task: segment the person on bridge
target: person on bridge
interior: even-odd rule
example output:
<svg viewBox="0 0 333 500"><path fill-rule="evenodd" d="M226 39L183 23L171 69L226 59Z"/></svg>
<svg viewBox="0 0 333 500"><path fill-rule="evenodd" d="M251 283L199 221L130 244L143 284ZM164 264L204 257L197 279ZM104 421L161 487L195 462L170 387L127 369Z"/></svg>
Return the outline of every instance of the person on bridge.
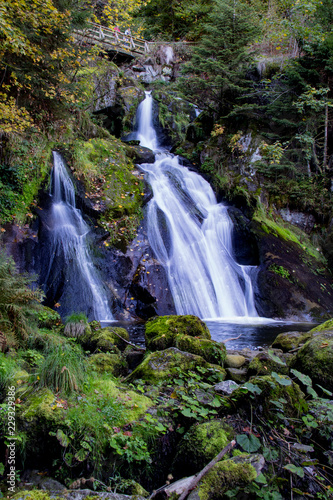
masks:
<svg viewBox="0 0 333 500"><path fill-rule="evenodd" d="M118 32L119 34L121 33L119 28L120 27L116 26L114 28L114 33L116 41L119 42L119 37Z"/></svg>
<svg viewBox="0 0 333 500"><path fill-rule="evenodd" d="M129 45L130 47L129 38L127 37L131 37L131 32L130 28L127 28L125 31L124 35L123 40L125 44L125 45Z"/></svg>

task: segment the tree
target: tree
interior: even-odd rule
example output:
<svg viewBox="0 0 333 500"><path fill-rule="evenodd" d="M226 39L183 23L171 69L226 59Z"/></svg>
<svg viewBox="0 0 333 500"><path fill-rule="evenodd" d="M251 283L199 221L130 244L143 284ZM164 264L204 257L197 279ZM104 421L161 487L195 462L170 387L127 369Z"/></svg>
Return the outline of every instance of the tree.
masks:
<svg viewBox="0 0 333 500"><path fill-rule="evenodd" d="M78 63L78 49L75 45L72 33L74 28L82 25L89 12L80 0L4 0L0 8L0 97L1 101L0 124L0 131L20 133L32 124L32 120L37 121L42 113L52 113L53 102L57 101L57 105L72 101L70 72L74 70Z"/></svg>
<svg viewBox="0 0 333 500"><path fill-rule="evenodd" d="M247 74L249 66L253 59L252 54L249 47L259 33L258 21L253 10L241 0L216 0L214 8L205 27L205 34L194 49L191 61L185 66L186 78L186 93L197 103L200 108L204 107L211 110L219 116L227 115L235 108L237 100L249 85ZM184 81L180 84L184 86Z"/></svg>
<svg viewBox="0 0 333 500"><path fill-rule="evenodd" d="M181 39L196 40L202 34L204 21L206 22L208 14L211 10L212 6L212 0L205 1L203 0L171 0L167 2L164 0L150 0L147 4L142 6L138 11L136 17L141 19L144 26L144 36L147 38L155 37L163 40L177 40Z"/></svg>

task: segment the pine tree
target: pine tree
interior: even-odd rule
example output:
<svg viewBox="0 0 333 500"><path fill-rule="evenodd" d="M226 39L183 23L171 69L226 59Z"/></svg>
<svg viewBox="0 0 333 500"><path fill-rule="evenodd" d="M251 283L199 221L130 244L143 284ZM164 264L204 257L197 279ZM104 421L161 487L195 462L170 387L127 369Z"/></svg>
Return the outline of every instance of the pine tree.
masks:
<svg viewBox="0 0 333 500"><path fill-rule="evenodd" d="M235 106L236 100L250 84L246 76L249 66L252 60L252 56L249 46L259 34L259 26L252 8L239 0L216 0L214 8L205 27L205 34L198 45L193 51L192 59L186 67L186 85L187 93L201 107L209 108L221 116L228 114Z"/></svg>

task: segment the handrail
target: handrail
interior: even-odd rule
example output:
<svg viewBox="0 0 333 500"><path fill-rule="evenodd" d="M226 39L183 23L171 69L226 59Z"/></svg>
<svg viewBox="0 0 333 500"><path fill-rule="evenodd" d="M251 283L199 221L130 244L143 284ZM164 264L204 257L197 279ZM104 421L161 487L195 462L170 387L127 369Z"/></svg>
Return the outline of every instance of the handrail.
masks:
<svg viewBox="0 0 333 500"><path fill-rule="evenodd" d="M150 53L150 43L143 39L137 38L124 32L118 31L90 22L89 27L84 30L76 30L75 33L84 38L103 45L115 47L120 46L123 51L128 52L132 52L141 54Z"/></svg>

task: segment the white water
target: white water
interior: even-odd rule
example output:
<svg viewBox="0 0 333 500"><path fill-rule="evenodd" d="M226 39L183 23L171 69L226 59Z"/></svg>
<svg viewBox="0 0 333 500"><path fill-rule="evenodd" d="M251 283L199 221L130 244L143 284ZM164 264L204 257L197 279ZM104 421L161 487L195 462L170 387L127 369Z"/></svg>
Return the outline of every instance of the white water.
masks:
<svg viewBox="0 0 333 500"><path fill-rule="evenodd" d="M146 173L154 195L148 206L148 234L149 242L158 260L166 268L169 284L178 314L194 314L202 318L213 318L236 319L249 321L259 317L255 308L250 274L254 267L238 265L233 258L231 235L233 226L225 206L217 201L209 184L198 174L179 164L178 157L159 153L154 164L145 164L140 166ZM152 97L147 92L146 99L139 105L138 114L140 144L154 150L158 150L157 136L152 124Z"/></svg>
<svg viewBox="0 0 333 500"><path fill-rule="evenodd" d="M93 265L86 238L90 229L83 219L80 211L75 206L75 190L60 154L53 152L54 164L51 182L51 190L52 202L50 218L51 240L52 248L48 274L49 276L55 257L63 258L63 266L65 277L63 300L67 303L67 309L72 304L72 312L84 312L92 319L109 321L113 319L108 303L106 291L94 265Z"/></svg>

